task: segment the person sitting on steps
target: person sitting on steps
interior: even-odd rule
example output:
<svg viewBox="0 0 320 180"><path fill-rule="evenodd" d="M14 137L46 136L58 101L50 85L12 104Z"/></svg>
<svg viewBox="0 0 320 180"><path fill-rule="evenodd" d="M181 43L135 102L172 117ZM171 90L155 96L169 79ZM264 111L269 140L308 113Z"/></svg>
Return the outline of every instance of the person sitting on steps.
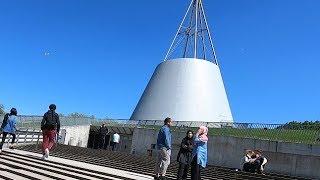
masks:
<svg viewBox="0 0 320 180"><path fill-rule="evenodd" d="M251 150L247 150L245 151L245 155L242 159L240 165L240 169L243 171L247 172L251 172L255 171L253 170L254 168L253 164L255 160L255 159L252 158L252 157L254 154L255 153Z"/></svg>
<svg viewBox="0 0 320 180"><path fill-rule="evenodd" d="M262 150L254 150L255 158L254 165L255 169L255 173L256 172L260 174L263 174L263 172L268 161L267 162L267 158L265 158L262 154Z"/></svg>

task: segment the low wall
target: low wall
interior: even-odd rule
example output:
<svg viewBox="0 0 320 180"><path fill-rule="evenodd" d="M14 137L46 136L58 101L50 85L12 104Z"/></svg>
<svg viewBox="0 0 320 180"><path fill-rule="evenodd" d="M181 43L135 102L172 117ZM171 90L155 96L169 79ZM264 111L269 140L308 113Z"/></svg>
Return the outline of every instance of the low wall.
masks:
<svg viewBox="0 0 320 180"><path fill-rule="evenodd" d="M88 142L90 129L90 125L82 125L78 126L65 126L61 127L61 131L60 134L62 137L60 143L73 146L86 147Z"/></svg>
<svg viewBox="0 0 320 180"><path fill-rule="evenodd" d="M266 168L266 171L286 174L294 176L300 176L314 178L320 178L320 172L318 168L320 167L320 145L309 145L305 144L291 143L245 138L214 136L210 136L208 144L208 164L213 165L234 168L239 168L240 164L240 159L243 157L244 149L262 149L268 160L268 164ZM142 129L136 128L134 131L132 141L132 153L139 154L147 154L147 150L151 149L151 145L156 143L157 133L154 129ZM185 133L177 132L172 132L173 136L173 147L172 160L175 160L181 140L185 137Z"/></svg>

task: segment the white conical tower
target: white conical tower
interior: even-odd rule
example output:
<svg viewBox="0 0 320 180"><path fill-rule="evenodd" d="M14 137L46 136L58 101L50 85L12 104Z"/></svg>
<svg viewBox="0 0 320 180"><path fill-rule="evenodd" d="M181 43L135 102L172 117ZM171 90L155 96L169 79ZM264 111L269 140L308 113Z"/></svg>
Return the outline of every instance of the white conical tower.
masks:
<svg viewBox="0 0 320 180"><path fill-rule="evenodd" d="M171 117L176 121L190 121L213 122L233 122L231 111L225 90L214 48L208 25L204 11L202 0L192 0L175 36L173 41L167 53L164 61L158 65L135 109L130 119L133 120L162 120L167 117Z"/></svg>

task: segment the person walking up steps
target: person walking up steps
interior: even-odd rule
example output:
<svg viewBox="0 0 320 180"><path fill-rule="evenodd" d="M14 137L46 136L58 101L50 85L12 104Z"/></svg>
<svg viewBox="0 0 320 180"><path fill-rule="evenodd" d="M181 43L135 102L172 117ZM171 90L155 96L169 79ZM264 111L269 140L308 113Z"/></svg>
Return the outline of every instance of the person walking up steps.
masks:
<svg viewBox="0 0 320 180"><path fill-rule="evenodd" d="M171 133L170 128L172 125L172 119L170 118L166 118L164 121L164 125L159 131L157 141L157 150L158 148L157 157L158 155L155 168L155 174L154 179L159 180L166 180L167 178L165 177L167 169L170 164L171 148L171 140L172 136Z"/></svg>
<svg viewBox="0 0 320 180"><path fill-rule="evenodd" d="M49 156L49 153L55 142L57 134L59 133L60 128L60 124L59 115L55 112L56 108L56 105L52 104L49 107L49 111L44 114L43 119L41 123L41 128L43 135L42 151L43 155L42 159L46 160Z"/></svg>
<svg viewBox="0 0 320 180"><path fill-rule="evenodd" d="M6 138L9 133L12 137L12 141L8 148L12 149L14 147L14 143L15 143L16 136L15 131L16 133L17 114L17 110L14 108L12 108L10 112L10 114L6 114L4 118L3 122L1 126L2 132L2 140L0 144L0 153L2 152L2 148Z"/></svg>

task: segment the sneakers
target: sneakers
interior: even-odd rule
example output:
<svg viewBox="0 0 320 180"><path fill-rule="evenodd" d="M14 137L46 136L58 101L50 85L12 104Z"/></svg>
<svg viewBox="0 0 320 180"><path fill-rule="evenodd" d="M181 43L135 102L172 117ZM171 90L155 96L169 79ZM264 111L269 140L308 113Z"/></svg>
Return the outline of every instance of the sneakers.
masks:
<svg viewBox="0 0 320 180"><path fill-rule="evenodd" d="M167 177L163 176L158 176L154 175L153 178L154 176L154 180L167 180Z"/></svg>
<svg viewBox="0 0 320 180"><path fill-rule="evenodd" d="M45 158L48 158L49 156L49 149L47 149L49 148L45 149L45 155L44 153Z"/></svg>
<svg viewBox="0 0 320 180"><path fill-rule="evenodd" d="M167 177L163 176L161 176L160 175L159 180L168 180Z"/></svg>
<svg viewBox="0 0 320 180"><path fill-rule="evenodd" d="M49 150L47 149L45 149L45 151L41 159L43 160L47 160L49 157Z"/></svg>
<svg viewBox="0 0 320 180"><path fill-rule="evenodd" d="M14 149L15 148L15 144L10 144L9 147L9 149Z"/></svg>

